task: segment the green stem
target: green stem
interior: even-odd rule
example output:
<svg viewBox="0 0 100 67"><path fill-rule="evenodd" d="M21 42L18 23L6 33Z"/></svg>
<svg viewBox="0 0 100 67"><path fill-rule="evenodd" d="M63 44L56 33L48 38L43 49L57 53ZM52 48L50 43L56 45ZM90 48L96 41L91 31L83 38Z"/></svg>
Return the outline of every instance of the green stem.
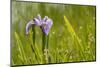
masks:
<svg viewBox="0 0 100 67"><path fill-rule="evenodd" d="M42 48L43 56L43 60L46 64L47 63L49 62L48 57L48 47L49 35L45 35L43 32L42 43Z"/></svg>
<svg viewBox="0 0 100 67"><path fill-rule="evenodd" d="M35 50L35 27L36 26L32 25L32 34L33 44L31 46L33 53L34 51L35 57L38 63L39 63L37 56L37 54Z"/></svg>

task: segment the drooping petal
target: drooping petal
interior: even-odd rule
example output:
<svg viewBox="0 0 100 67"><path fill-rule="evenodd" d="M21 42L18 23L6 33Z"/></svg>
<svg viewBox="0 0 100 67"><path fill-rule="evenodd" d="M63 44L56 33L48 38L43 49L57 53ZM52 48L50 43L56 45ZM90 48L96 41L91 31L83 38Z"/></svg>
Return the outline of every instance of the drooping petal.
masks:
<svg viewBox="0 0 100 67"><path fill-rule="evenodd" d="M29 32L29 30L32 25L33 24L34 24L33 20L30 20L26 25L26 34L30 33Z"/></svg>
<svg viewBox="0 0 100 67"><path fill-rule="evenodd" d="M47 36L49 32L49 27L45 26L47 27L43 27L43 31Z"/></svg>
<svg viewBox="0 0 100 67"><path fill-rule="evenodd" d="M41 24L41 22L36 18L33 19L35 25L40 26Z"/></svg>
<svg viewBox="0 0 100 67"><path fill-rule="evenodd" d="M46 26L47 24L50 29L51 27L53 23L54 22L50 19L49 18L46 22Z"/></svg>
<svg viewBox="0 0 100 67"><path fill-rule="evenodd" d="M53 23L54 22L50 19L47 19L46 23L42 25L42 29L45 34L48 35L48 34Z"/></svg>

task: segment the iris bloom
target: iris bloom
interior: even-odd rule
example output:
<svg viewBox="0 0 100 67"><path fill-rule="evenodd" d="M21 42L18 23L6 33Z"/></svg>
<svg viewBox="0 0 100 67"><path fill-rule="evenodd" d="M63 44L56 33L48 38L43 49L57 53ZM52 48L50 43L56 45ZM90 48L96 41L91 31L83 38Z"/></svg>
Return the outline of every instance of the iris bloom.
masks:
<svg viewBox="0 0 100 67"><path fill-rule="evenodd" d="M32 25L33 24L40 27L45 34L48 35L48 34L53 23L53 21L49 18L47 17L49 16L46 16L42 19L40 15L37 16L39 17L32 19L34 20L31 20L27 23L26 28L26 34L30 33L29 32L29 30Z"/></svg>

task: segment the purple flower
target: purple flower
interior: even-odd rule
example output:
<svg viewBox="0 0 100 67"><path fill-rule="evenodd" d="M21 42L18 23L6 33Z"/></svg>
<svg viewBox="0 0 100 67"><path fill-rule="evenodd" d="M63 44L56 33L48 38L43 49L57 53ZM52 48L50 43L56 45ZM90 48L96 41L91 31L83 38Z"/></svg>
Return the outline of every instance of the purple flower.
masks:
<svg viewBox="0 0 100 67"><path fill-rule="evenodd" d="M26 28L26 34L30 33L29 32L29 30L32 25L33 24L34 24L33 20L31 20L27 23Z"/></svg>
<svg viewBox="0 0 100 67"><path fill-rule="evenodd" d="M48 34L53 23L53 21L49 18L47 17L49 16L46 16L42 19L40 15L38 15L38 18L35 18L27 23L26 28L26 33L27 35L32 24L35 24L36 26L40 26L40 27L45 34L48 35Z"/></svg>

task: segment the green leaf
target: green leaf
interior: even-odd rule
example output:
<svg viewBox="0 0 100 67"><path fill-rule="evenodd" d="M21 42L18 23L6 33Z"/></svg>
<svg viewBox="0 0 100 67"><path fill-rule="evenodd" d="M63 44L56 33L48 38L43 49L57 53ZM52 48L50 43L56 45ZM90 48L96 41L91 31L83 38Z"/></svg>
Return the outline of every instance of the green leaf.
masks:
<svg viewBox="0 0 100 67"><path fill-rule="evenodd" d="M78 36L75 32L72 26L66 17L67 16L64 16L65 24L67 27L67 28L71 35L73 39L73 42L77 43L75 45L77 49L80 54L81 57L84 61L85 58L84 53L84 49L81 42L80 41L79 37Z"/></svg>
<svg viewBox="0 0 100 67"><path fill-rule="evenodd" d="M22 43L20 39L18 34L17 33L16 31L15 33L15 37L17 42L18 48L20 54L20 58L21 57L23 62L27 63L27 61L25 53L23 48Z"/></svg>

